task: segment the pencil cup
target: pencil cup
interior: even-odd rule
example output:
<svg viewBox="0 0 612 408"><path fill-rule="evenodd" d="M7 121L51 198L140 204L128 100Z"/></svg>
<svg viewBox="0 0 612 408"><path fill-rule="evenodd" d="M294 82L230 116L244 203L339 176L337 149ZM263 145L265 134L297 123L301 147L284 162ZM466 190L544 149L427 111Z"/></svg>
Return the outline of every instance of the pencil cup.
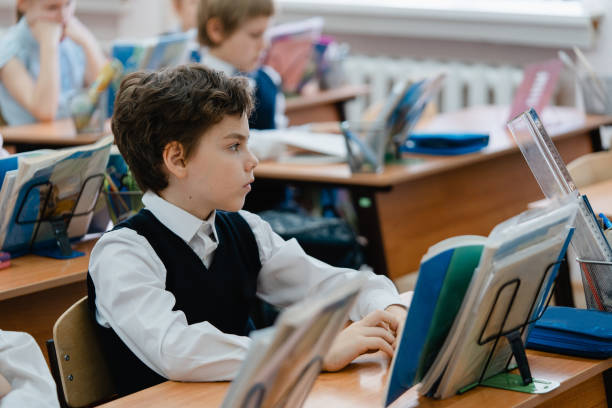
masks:
<svg viewBox="0 0 612 408"><path fill-rule="evenodd" d="M602 311L612 312L612 262L587 260L576 258L580 266L586 301L588 309L594 309Z"/></svg>
<svg viewBox="0 0 612 408"><path fill-rule="evenodd" d="M582 77L577 79L577 91L582 98L584 105L585 112L591 114L603 114L608 115L612 114L612 77L608 76L605 77L601 76L598 81L588 77Z"/></svg>
<svg viewBox="0 0 612 408"><path fill-rule="evenodd" d="M347 153L347 161L352 173L378 173L383 171L385 154L388 140L386 129L371 123L363 122L345 122L341 122L341 130L344 137Z"/></svg>
<svg viewBox="0 0 612 408"><path fill-rule="evenodd" d="M135 214L143 207L141 200L143 192L139 191L103 191L106 194L107 206L111 221L115 225Z"/></svg>

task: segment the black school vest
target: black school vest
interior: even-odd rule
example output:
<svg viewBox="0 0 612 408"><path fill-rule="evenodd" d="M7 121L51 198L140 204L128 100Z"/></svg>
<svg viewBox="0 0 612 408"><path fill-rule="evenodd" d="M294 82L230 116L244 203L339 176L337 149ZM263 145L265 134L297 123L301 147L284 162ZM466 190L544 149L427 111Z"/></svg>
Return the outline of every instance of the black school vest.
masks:
<svg viewBox="0 0 612 408"><path fill-rule="evenodd" d="M223 332L239 335L247 335L253 326L249 315L256 299L256 285L258 274L261 268L257 244L249 226L239 214L217 211L215 225L219 242L210 267L206 268L198 256L182 239L167 228L149 210L141 210L138 214L118 225L113 229L129 228L146 238L166 268L166 289L172 293L177 300L173 310L183 310L189 324L207 321ZM106 328L96 324L103 349L109 363L119 394L123 396L160 383L166 380L148 367L125 345L112 328ZM95 322L95 289L89 273L87 277L90 311Z"/></svg>
<svg viewBox="0 0 612 408"><path fill-rule="evenodd" d="M264 70L260 69L249 75L255 80L255 97L254 99L255 105L254 109L249 118L249 125L251 129L258 129L262 130L269 129L275 129L276 102L277 94L279 90L277 86L274 82Z"/></svg>

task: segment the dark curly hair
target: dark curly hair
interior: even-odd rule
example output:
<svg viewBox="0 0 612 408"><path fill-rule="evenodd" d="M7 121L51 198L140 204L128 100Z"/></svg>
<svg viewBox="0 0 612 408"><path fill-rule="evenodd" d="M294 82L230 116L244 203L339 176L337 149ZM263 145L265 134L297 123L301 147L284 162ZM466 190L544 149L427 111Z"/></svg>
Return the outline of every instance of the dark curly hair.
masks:
<svg viewBox="0 0 612 408"><path fill-rule="evenodd" d="M151 190L159 194L168 184L168 175L164 170L162 154L166 145L174 141L179 142L185 150L185 159L189 158L204 132L212 126L218 123L227 115L249 115L253 107L252 90L246 78L240 77L228 77L223 74L200 65L192 64L165 69L157 72L137 72L127 75L122 81L114 103L114 112L112 118L112 129L117 146L132 172L134 178L143 191Z"/></svg>

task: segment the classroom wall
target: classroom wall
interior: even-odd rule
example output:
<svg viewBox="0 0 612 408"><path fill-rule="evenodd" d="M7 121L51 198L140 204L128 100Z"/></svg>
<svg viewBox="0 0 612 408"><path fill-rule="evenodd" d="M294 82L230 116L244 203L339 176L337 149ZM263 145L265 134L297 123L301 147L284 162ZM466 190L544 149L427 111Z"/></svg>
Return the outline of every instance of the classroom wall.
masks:
<svg viewBox="0 0 612 408"><path fill-rule="evenodd" d="M380 55L446 59L491 63L522 65L531 62L556 57L557 48L531 47L515 45L432 39L419 39L402 37L369 35L349 35L335 33L333 27L326 26L326 32L334 35L340 40L348 42L354 52L369 55ZM102 41L106 46L114 37L148 37L172 28L176 23L171 10L170 0L95 0L78 0L78 14ZM593 48L585 51L588 57L599 72L612 76L612 1L604 1L603 6L608 16L602 19L598 30L599 36ZM14 20L14 0L0 0L0 27L10 25ZM278 20L291 19L291 16L281 15Z"/></svg>

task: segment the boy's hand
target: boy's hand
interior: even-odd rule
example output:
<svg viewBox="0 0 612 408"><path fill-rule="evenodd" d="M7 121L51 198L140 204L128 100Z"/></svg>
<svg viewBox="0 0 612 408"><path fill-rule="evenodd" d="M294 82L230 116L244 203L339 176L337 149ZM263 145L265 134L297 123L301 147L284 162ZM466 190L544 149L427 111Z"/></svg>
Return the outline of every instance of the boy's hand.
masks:
<svg viewBox="0 0 612 408"><path fill-rule="evenodd" d="M359 356L367 352L373 352L381 350L392 357L394 352L395 333L399 325L399 322L395 315L390 312L378 310L369 314L361 320L351 324L340 332L332 344L331 348L324 359L323 366L323 370L328 371L336 371L343 368Z"/></svg>
<svg viewBox="0 0 612 408"><path fill-rule="evenodd" d="M389 313L393 314L399 322L397 330L395 332L396 339L393 344L393 348L395 349L399 340L400 339L407 315L407 311L405 307L398 305L390 305L384 310Z"/></svg>

